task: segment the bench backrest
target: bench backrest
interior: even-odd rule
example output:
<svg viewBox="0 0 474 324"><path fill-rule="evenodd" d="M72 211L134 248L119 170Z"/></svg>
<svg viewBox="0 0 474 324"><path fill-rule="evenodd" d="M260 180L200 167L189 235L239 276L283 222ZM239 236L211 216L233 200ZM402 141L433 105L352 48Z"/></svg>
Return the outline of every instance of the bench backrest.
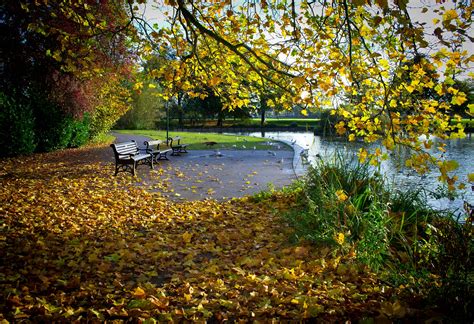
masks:
<svg viewBox="0 0 474 324"><path fill-rule="evenodd" d="M173 142L177 143L174 145L179 145L180 143L181 138L180 136L176 136L174 137L168 137L168 140L171 142L170 145L173 145Z"/></svg>
<svg viewBox="0 0 474 324"><path fill-rule="evenodd" d="M164 143L163 142L162 140L154 140L150 141L145 141L144 144L146 145L146 149L149 150L149 149L153 149L154 147L159 150L159 146Z"/></svg>
<svg viewBox="0 0 474 324"><path fill-rule="evenodd" d="M109 145L113 148L114 154L117 159L122 155L128 155L132 154L133 155L137 154L140 151L136 142L132 140L133 141L120 143L113 144Z"/></svg>

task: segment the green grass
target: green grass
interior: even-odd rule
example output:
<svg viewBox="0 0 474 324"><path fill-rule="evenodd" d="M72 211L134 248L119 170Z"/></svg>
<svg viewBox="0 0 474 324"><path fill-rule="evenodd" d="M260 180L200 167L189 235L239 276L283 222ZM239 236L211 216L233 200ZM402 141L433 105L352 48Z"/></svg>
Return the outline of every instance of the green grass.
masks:
<svg viewBox="0 0 474 324"><path fill-rule="evenodd" d="M310 118L266 118L265 123L266 127L308 127L306 128L312 127L316 127L319 125L320 119ZM243 121L236 121L237 126L238 125L256 127L260 127L260 118L253 118Z"/></svg>
<svg viewBox="0 0 474 324"><path fill-rule="evenodd" d="M310 118L266 118L265 123L266 127L303 127L307 128L312 127L316 127L319 125L320 119ZM251 118L247 119L227 119L223 121L223 127L260 127L260 118ZM196 123L196 127L215 127L218 121L211 119L209 119L204 122L200 121ZM171 120L169 125L176 127L178 126L177 120ZM191 125L185 120L185 126L191 127ZM161 127L165 127L165 124L162 124Z"/></svg>
<svg viewBox="0 0 474 324"><path fill-rule="evenodd" d="M266 126L285 127L293 126L302 127L315 127L319 125L320 119L309 118L303 119L305 118L267 118L265 122ZM260 119L258 118L253 118L251 122L257 124L255 125L260 125Z"/></svg>
<svg viewBox="0 0 474 324"><path fill-rule="evenodd" d="M181 143L188 144L188 148L193 150L210 149L236 149L240 150L256 148L258 150L265 150L274 149L274 146L268 145L267 142L276 142L269 139L238 135L233 135L210 133L184 132L169 132L169 136L173 137L178 136L182 138ZM147 136L155 139L166 140L166 131L146 130L115 130L119 133ZM212 147L207 146L204 142L216 142L217 144ZM282 149L290 149L290 147L284 144L281 144Z"/></svg>
<svg viewBox="0 0 474 324"><path fill-rule="evenodd" d="M474 127L474 119L463 118L463 120L462 118L460 122L462 125L463 123L465 127ZM454 119L450 121L453 123L457 123Z"/></svg>

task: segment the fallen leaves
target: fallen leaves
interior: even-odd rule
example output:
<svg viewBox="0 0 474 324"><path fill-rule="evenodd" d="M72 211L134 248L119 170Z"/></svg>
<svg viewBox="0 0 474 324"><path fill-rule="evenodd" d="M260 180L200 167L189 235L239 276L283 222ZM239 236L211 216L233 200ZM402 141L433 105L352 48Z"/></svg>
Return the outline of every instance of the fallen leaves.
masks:
<svg viewBox="0 0 474 324"><path fill-rule="evenodd" d="M288 230L274 211L292 207L291 199L282 195L273 197L272 204L255 202L246 198L222 202L207 200L182 203L174 203L133 177L125 175L111 177L109 168L97 163L72 165L64 162L52 162L51 155L38 155L23 161L9 159L0 166L0 207L0 292L0 320L58 321L152 319L157 321L230 320L264 320L268 319L293 320L316 317L331 320L380 312L390 315L400 315L402 310L395 303L383 304L390 289L381 289L377 278L365 269L352 264L345 264L310 246L292 246L287 242Z"/></svg>

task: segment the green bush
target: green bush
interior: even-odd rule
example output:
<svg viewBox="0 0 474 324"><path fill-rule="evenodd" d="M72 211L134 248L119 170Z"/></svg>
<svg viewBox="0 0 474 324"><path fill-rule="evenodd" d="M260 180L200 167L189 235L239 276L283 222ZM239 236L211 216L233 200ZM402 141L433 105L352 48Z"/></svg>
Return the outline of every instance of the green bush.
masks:
<svg viewBox="0 0 474 324"><path fill-rule="evenodd" d="M343 248L349 244L357 246L357 254L359 259L375 268L379 268L388 252L388 234L386 224L390 221L387 210L388 196L383 190L384 180L371 171L368 164L361 164L338 154L333 159L328 162L321 161L309 170L303 192L305 204L303 211L296 211L289 214L287 219L295 229L296 238Z"/></svg>
<svg viewBox="0 0 474 324"><path fill-rule="evenodd" d="M66 116L57 105L53 103L43 96L38 94L32 104L34 104L34 108L36 124L35 127L38 144L38 151L43 152L48 152L61 149L68 147L72 136L73 128L73 121L72 117Z"/></svg>
<svg viewBox="0 0 474 324"><path fill-rule="evenodd" d="M31 154L36 148L36 143L34 129L34 119L31 107L27 102L9 96L2 92L0 92L0 156L9 156L25 154Z"/></svg>
<svg viewBox="0 0 474 324"><path fill-rule="evenodd" d="M334 246L333 252L345 255L355 255L359 261L380 272L384 280L395 287L404 286L418 291L427 307L435 305L457 316L462 320L473 317L474 301L474 226L471 222L459 223L452 213L436 211L428 206L425 192L421 190L400 191L389 188L383 179L366 164L361 164L350 158L337 155L333 160L320 161L309 171L299 198L299 205L285 216L294 230L294 239Z"/></svg>
<svg viewBox="0 0 474 324"><path fill-rule="evenodd" d="M78 147L87 143L90 137L90 117L86 113L82 119L75 119L62 111L60 107L38 94L34 103L34 109L36 117L36 121L35 129L38 142L38 151L47 152L72 147Z"/></svg>
<svg viewBox="0 0 474 324"><path fill-rule="evenodd" d="M90 119L89 114L86 113L82 119L78 120L73 120L71 125L72 129L72 133L68 147L79 147L87 143L90 137Z"/></svg>

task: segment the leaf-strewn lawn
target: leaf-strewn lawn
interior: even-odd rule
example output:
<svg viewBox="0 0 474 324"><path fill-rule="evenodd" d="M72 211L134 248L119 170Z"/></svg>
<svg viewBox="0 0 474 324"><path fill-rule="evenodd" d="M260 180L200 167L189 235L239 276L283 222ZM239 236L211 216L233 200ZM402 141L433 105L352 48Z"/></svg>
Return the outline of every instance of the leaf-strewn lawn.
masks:
<svg viewBox="0 0 474 324"><path fill-rule="evenodd" d="M189 149L197 150L208 149L220 149L247 150L251 149L264 150L273 149L273 144L281 145L281 148L291 149L288 146L274 141L270 139L248 136L225 134L209 133L187 132L176 132L169 132L170 137L180 136L182 138L181 142L187 144ZM121 133L146 136L165 141L166 139L166 131L144 130L117 130L116 132ZM215 142L216 144L212 146L205 144L205 142Z"/></svg>
<svg viewBox="0 0 474 324"><path fill-rule="evenodd" d="M277 214L293 206L292 196L277 194L259 203L247 198L220 203L210 200L177 204L166 200L145 185L137 186L137 180L125 173L114 178L104 163L81 161L76 157L91 154L89 150L69 150L61 152L1 161L0 167L0 321L61 321L147 320L152 321L215 320L297 320L316 317L322 321L367 318L393 318L406 314L405 305L395 297L400 291L386 286L374 275L351 260L331 257L328 249L317 250L308 246L295 246L288 243L288 229Z"/></svg>

